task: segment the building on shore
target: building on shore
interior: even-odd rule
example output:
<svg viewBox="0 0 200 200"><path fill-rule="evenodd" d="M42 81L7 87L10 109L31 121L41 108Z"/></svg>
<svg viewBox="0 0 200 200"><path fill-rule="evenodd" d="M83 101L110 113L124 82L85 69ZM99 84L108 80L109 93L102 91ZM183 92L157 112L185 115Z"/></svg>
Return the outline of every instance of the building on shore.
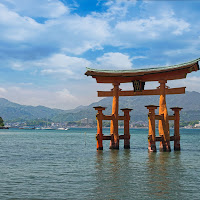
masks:
<svg viewBox="0 0 200 200"><path fill-rule="evenodd" d="M194 125L194 128L200 128L200 120L199 123Z"/></svg>
<svg viewBox="0 0 200 200"><path fill-rule="evenodd" d="M84 118L85 119L81 119L81 124L84 125L88 125L93 123L93 120L92 119Z"/></svg>

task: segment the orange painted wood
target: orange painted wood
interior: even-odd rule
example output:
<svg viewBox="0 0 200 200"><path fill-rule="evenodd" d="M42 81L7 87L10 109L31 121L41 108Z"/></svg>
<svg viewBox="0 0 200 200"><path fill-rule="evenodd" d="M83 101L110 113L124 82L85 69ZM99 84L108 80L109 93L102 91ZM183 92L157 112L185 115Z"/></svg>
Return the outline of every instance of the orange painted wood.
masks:
<svg viewBox="0 0 200 200"><path fill-rule="evenodd" d="M144 70L136 72L126 72L121 71L121 73L113 73L108 71L108 72L87 71L84 75L91 76L96 79L97 83L115 83L113 82L124 83L131 82L135 80L139 80L144 82L149 81L169 80L181 79L186 78L187 74L193 72L191 71L195 71L199 70L199 67L198 62L195 63L181 66L176 68L177 67L165 69L156 70L158 71L152 70L152 71L148 69L147 71Z"/></svg>
<svg viewBox="0 0 200 200"><path fill-rule="evenodd" d="M103 115L103 120L113 120L114 119L114 115ZM118 116L118 120L124 120L124 116Z"/></svg>
<svg viewBox="0 0 200 200"><path fill-rule="evenodd" d="M103 115L103 120L113 120L114 118L114 116L112 115Z"/></svg>
<svg viewBox="0 0 200 200"><path fill-rule="evenodd" d="M123 116L118 116L118 120L124 120L126 118Z"/></svg>
<svg viewBox="0 0 200 200"><path fill-rule="evenodd" d="M168 94L185 94L185 88L187 87L182 87L178 88L175 88L165 89L165 93Z"/></svg>
<svg viewBox="0 0 200 200"><path fill-rule="evenodd" d="M112 136L110 135L111 136L107 136L103 135L103 140L111 140ZM119 135L119 139L124 139L126 137L123 135ZM130 140L130 137L129 138Z"/></svg>
<svg viewBox="0 0 200 200"><path fill-rule="evenodd" d="M154 89L150 90L144 90L141 92L134 92L133 90L127 91L119 91L119 96L134 96L151 95L160 95L160 89ZM184 94L185 92L185 87L181 87L179 88L174 88L166 89L166 94ZM109 97L113 96L113 91L97 91L98 95L98 97Z"/></svg>
<svg viewBox="0 0 200 200"><path fill-rule="evenodd" d="M163 137L161 136L156 136L156 142L159 141L159 142L163 141ZM174 141L174 136L170 136L170 141Z"/></svg>
<svg viewBox="0 0 200 200"><path fill-rule="evenodd" d="M155 119L158 120L163 120L164 116L165 115L155 115Z"/></svg>
<svg viewBox="0 0 200 200"><path fill-rule="evenodd" d="M163 141L163 136L156 136L155 140L156 138L156 141L161 141L159 142Z"/></svg>
<svg viewBox="0 0 200 200"><path fill-rule="evenodd" d="M119 149L119 143L118 126L118 118L119 96L119 83L113 83L114 88L113 89L113 96L112 111L113 119L111 120L110 131L111 135L113 135L113 140L111 140L110 145L110 149Z"/></svg>
<svg viewBox="0 0 200 200"><path fill-rule="evenodd" d="M144 106L148 108L146 109L149 109L148 120L149 118L149 129L148 144L148 151L151 152L156 152L156 143L155 145L156 140L155 129L155 108L156 110L158 106L150 105L148 106Z"/></svg>
<svg viewBox="0 0 200 200"><path fill-rule="evenodd" d="M125 135L119 135L119 139L125 139Z"/></svg>
<svg viewBox="0 0 200 200"><path fill-rule="evenodd" d="M183 108L176 107L172 107L174 108L170 108L174 111L174 118L175 116L174 123L174 149L175 151L179 151L180 149L180 131L179 133L180 128L179 126L180 120L180 116L179 111Z"/></svg>
<svg viewBox="0 0 200 200"><path fill-rule="evenodd" d="M111 136L103 136L103 140L111 140Z"/></svg>
<svg viewBox="0 0 200 200"><path fill-rule="evenodd" d="M168 116L168 119L171 120L175 120L175 116L173 114L172 116Z"/></svg>
<svg viewBox="0 0 200 200"><path fill-rule="evenodd" d="M170 67L172 68L167 67L155 68L150 68L146 70L144 69L133 71L121 70L117 72L115 72L111 70L99 70L88 69L85 75L90 76L97 77L95 76L102 77L139 77L143 76L144 77L148 75L152 75L156 76L162 75L168 73L168 76L171 72L175 74L177 74L175 73L182 74L183 72L190 73L193 71L195 71L199 70L198 60L196 60L192 63L184 64L178 66ZM138 80L137 78L136 80Z"/></svg>
<svg viewBox="0 0 200 200"><path fill-rule="evenodd" d="M113 95L113 91L97 91L98 97L112 97Z"/></svg>
<svg viewBox="0 0 200 200"><path fill-rule="evenodd" d="M102 140L103 140L102 125L102 121L103 117L102 110L98 110L97 117L97 137L96 135L97 141L97 150L103 150L103 145Z"/></svg>
<svg viewBox="0 0 200 200"><path fill-rule="evenodd" d="M126 149L130 149L130 132L129 128L130 114L129 114L132 109L124 108L125 109L121 109L124 113L124 148Z"/></svg>
<svg viewBox="0 0 200 200"><path fill-rule="evenodd" d="M100 76L93 76L91 77L96 78L97 83L114 83L112 82L124 83L133 82L135 80L139 80L144 82L153 81L158 81L162 79L163 80L173 80L186 78L186 76L188 72L188 70L183 70L180 72L168 72L156 74L150 74L141 76L123 77L118 77Z"/></svg>
<svg viewBox="0 0 200 200"><path fill-rule="evenodd" d="M169 124L168 113L166 103L166 95L165 91L166 87L165 84L167 81L165 80L161 80L163 81L159 81L160 85L160 94L159 111L159 115L162 115L163 113L163 120L159 120L159 135L162 136L163 136L164 140L163 142L160 142L160 150L163 151L171 151L170 145L170 141Z"/></svg>

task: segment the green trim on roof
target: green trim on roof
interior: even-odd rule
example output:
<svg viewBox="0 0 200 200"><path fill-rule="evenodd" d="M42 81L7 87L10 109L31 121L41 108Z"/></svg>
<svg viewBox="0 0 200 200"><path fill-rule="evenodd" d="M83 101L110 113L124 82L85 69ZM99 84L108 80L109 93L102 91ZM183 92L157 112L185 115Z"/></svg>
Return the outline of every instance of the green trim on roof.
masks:
<svg viewBox="0 0 200 200"><path fill-rule="evenodd" d="M86 68L88 72L89 71L97 72L110 73L124 73L139 72L143 72L143 71L145 72L152 71L165 70L170 69L177 68L189 65L196 64L199 60L200 62L200 58L197 58L197 59L187 62L180 64L169 66L160 67L154 68L146 68L140 69L124 70L105 70L90 68Z"/></svg>

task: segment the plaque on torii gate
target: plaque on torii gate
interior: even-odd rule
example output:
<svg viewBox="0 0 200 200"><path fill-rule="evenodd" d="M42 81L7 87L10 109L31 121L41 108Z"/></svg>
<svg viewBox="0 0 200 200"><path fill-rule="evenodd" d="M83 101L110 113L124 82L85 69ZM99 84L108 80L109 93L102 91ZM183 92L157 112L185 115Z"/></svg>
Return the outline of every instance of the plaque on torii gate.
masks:
<svg viewBox="0 0 200 200"><path fill-rule="evenodd" d="M200 62L200 58L186 63L176 65L163 67L151 68L128 70L102 70L87 68L85 75L94 77L97 83L111 83L114 87L109 91L98 91L98 97L113 97L112 109L112 113L109 117L104 116L105 119L111 120L110 137L103 137L111 140L110 145L110 149L119 149L119 141L120 137L118 131L118 120L125 120L124 116L118 116L119 104L119 96L131 96L154 95L160 95L159 108L159 115L154 115L156 116L152 118L159 120L159 136L156 141L160 141L160 149L164 151L171 151L170 142L174 138L178 138L178 136L174 137L170 137L169 128L169 120L175 120L176 128L180 126L177 123L178 115L176 114L177 117L169 116L168 113L166 103L166 95L171 94L184 94L186 87L172 88L167 87L166 84L168 80L173 80L182 79L186 78L187 74L195 71L199 70L198 60ZM144 88L145 82L150 82L155 81L159 82L160 86L156 89L146 90ZM125 83L129 83L129 82L133 84L133 90L124 91L119 88L119 85ZM180 150L180 146L175 148ZM120 138L124 139L124 135ZM177 129L175 133L179 132ZM147 106L147 108L152 108Z"/></svg>

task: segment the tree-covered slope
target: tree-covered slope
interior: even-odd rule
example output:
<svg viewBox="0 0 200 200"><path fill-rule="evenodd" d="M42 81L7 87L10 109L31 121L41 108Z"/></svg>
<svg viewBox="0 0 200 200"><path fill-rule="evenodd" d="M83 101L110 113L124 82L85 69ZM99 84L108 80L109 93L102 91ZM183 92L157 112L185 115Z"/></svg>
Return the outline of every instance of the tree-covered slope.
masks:
<svg viewBox="0 0 200 200"><path fill-rule="evenodd" d="M69 110L52 109L44 106L26 106L11 102L3 98L0 98L0 115L5 121L12 120L19 120L42 119L50 119L56 122L71 121L78 121L84 118L95 119L96 111L92 108L95 106L99 106L99 105L107 107L104 113L106 114L110 114L112 109L112 98L108 97L101 100L97 102L93 103L88 106L80 106L75 109ZM171 115L170 107L178 106L184 108L181 112L181 119L187 121L196 120L200 120L200 93L196 92L186 92L186 94L178 95L167 95L167 104L169 112ZM138 96L134 97L119 97L119 109L127 107L133 109L131 113L131 120L136 121L147 120L147 115L148 111L144 106L150 104L159 105L159 96ZM120 110L119 114L121 115L122 113ZM158 114L158 108L157 111Z"/></svg>
<svg viewBox="0 0 200 200"><path fill-rule="evenodd" d="M0 98L0 115L5 121L10 120L25 120L41 118L51 118L54 116L65 112L65 111L57 109L54 109L48 108L44 106L28 106L22 105L15 103L9 101L3 98Z"/></svg>

